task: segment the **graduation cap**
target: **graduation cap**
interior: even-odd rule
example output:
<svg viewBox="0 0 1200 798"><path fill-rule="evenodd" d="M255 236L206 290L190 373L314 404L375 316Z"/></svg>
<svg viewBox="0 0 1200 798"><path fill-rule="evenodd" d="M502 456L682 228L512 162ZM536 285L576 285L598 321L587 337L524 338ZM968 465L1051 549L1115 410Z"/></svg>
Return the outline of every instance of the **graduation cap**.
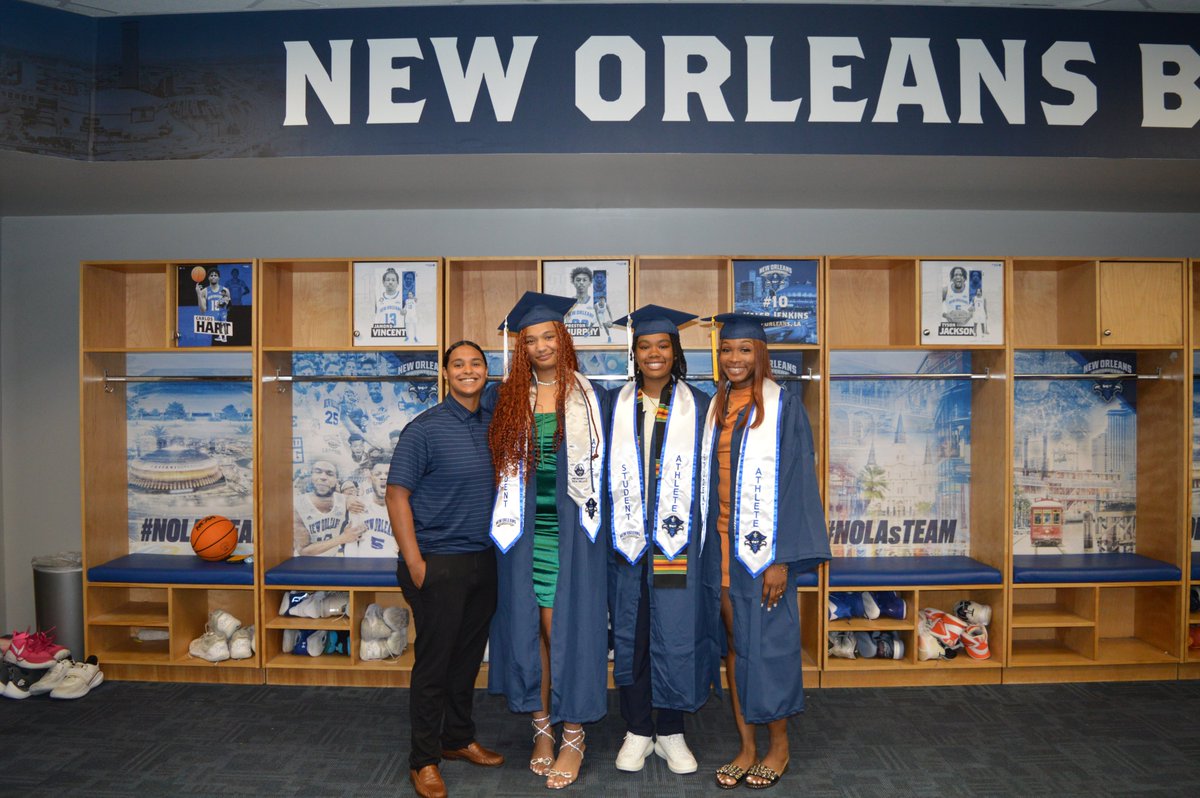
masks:
<svg viewBox="0 0 1200 798"><path fill-rule="evenodd" d="M565 315L575 303L575 299L530 291L526 291L497 329L516 332L536 324L551 321L563 322Z"/></svg>
<svg viewBox="0 0 1200 798"><path fill-rule="evenodd" d="M697 318L697 314L688 313L652 304L648 304L634 311L628 315L613 322L618 326L632 326L632 337L661 333L678 334L678 328L690 321Z"/></svg>
<svg viewBox="0 0 1200 798"><path fill-rule="evenodd" d="M721 340L745 338L766 341L766 336L762 325L780 321L774 317L758 314L736 313L724 313L716 315L707 320L721 323L720 336Z"/></svg>

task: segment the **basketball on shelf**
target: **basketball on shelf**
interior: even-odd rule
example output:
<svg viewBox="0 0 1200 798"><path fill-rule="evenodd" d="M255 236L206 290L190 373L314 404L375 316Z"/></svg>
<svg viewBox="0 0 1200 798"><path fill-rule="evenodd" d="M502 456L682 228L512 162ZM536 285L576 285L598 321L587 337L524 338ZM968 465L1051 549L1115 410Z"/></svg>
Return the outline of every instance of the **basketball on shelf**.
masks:
<svg viewBox="0 0 1200 798"><path fill-rule="evenodd" d="M195 266L191 272L191 277L194 282L201 283L205 281L207 277L207 269L203 266Z"/></svg>
<svg viewBox="0 0 1200 798"><path fill-rule="evenodd" d="M208 561L225 561L232 555L238 542L238 531L234 523L224 516L213 515L205 517L197 521L191 532L191 545L197 556Z"/></svg>

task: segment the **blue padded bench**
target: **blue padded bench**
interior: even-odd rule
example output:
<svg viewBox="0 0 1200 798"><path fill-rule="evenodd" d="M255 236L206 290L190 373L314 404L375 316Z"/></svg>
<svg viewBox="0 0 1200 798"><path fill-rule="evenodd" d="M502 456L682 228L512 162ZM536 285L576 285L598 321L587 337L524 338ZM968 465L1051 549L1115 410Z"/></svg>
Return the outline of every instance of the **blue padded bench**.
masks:
<svg viewBox="0 0 1200 798"><path fill-rule="evenodd" d="M819 587L819 574L818 569L814 569L802 572L796 577L796 581L797 587Z"/></svg>
<svg viewBox="0 0 1200 798"><path fill-rule="evenodd" d="M292 558L266 571L264 579L266 585L353 587L382 587L399 588L396 576L397 559L393 558L299 556Z"/></svg>
<svg viewBox="0 0 1200 798"><path fill-rule="evenodd" d="M1014 555L1014 583L1093 583L1116 582L1155 582L1178 581L1182 578L1180 568L1167 563L1136 554L1113 553L1091 554L1035 555Z"/></svg>
<svg viewBox="0 0 1200 798"><path fill-rule="evenodd" d="M209 562L190 555L148 554L130 554L88 569L89 582L109 582L155 584L206 584L250 586L254 584L254 569L252 564L245 562Z"/></svg>
<svg viewBox="0 0 1200 798"><path fill-rule="evenodd" d="M830 561L829 580L830 587L845 587L865 585L913 586L938 585L999 585L1004 582L1000 571L967 556L911 556L907 557L835 557Z"/></svg>

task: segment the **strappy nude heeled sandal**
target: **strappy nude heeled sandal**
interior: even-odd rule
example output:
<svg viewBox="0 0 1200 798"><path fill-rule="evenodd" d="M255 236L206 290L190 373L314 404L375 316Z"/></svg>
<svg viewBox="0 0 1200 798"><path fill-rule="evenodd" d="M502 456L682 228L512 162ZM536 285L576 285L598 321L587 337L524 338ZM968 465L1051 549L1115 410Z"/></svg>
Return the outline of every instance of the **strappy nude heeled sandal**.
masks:
<svg viewBox="0 0 1200 798"><path fill-rule="evenodd" d="M553 751L554 735L550 732L551 726L549 722L551 716L547 715L539 718L532 718L531 723L534 729L533 740L535 744L540 736L550 739ZM551 772L550 767L554 761L553 757L536 757L530 759L530 769L535 775L546 776Z"/></svg>
<svg viewBox="0 0 1200 798"><path fill-rule="evenodd" d="M563 748L571 748L579 752L580 756L579 768L582 768L584 753L584 741L586 733L582 728L575 730L568 730L564 728L560 750L560 756ZM563 789L574 783L578 778L579 772L562 771L551 768L547 773L548 780L546 786L550 789ZM562 784L552 785L549 780L554 778L566 779ZM574 735L573 738L567 735Z"/></svg>

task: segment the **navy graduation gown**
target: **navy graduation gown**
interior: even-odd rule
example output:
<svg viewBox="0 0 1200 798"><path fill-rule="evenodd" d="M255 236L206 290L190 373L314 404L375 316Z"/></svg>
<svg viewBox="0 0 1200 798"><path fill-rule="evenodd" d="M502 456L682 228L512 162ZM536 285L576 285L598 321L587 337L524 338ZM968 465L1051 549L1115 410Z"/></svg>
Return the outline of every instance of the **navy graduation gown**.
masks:
<svg viewBox="0 0 1200 798"><path fill-rule="evenodd" d="M649 589L650 651L651 683L654 707L694 712L704 704L714 683L719 685L720 650L719 633L719 580L715 588L703 581L700 509L707 497L702 486L695 485L691 518L691 541L684 551L688 558L686 588ZM641 596L640 578L652 579L652 569L643 567L653 555L653 540L637 563L631 565L622 554L610 546L609 564L609 604L614 646L614 681L618 686L631 685L636 622ZM686 383L677 383L676 389L685 384L696 403L696 482L699 482L699 455L709 397ZM611 540L611 513L605 530ZM615 392L610 395L610 403L615 406L617 397ZM649 444L639 433L639 445Z"/></svg>
<svg viewBox="0 0 1200 798"><path fill-rule="evenodd" d="M751 724L767 723L804 711L799 613L795 593L798 575L828 560L831 555L817 478L810 422L799 395L784 391L782 408L775 562L789 565L789 592L771 612L762 603L762 576L753 579L741 562L731 557L729 594L734 616L735 680L744 720ZM704 557L704 578L707 586L721 587L721 538L717 531L719 470L715 458L710 473L708 527ZM744 428L735 426L731 446L731 474L736 474ZM738 418L739 425L748 408Z"/></svg>
<svg viewBox="0 0 1200 798"><path fill-rule="evenodd" d="M579 508L567 495L565 439L557 454L557 508L559 524L559 569L551 632L551 722L591 723L603 717L607 709L608 649L606 592L606 565L609 545L604 523L592 543L579 522ZM542 669L539 651L539 610L534 593L532 571L533 542L536 507L536 483L526 482L523 534L506 555L497 549L498 605L491 625L488 671L489 693L506 695L510 711L524 713L540 710ZM596 390L602 424L609 418L607 395L603 388ZM598 489L606 492L603 461L594 462Z"/></svg>

